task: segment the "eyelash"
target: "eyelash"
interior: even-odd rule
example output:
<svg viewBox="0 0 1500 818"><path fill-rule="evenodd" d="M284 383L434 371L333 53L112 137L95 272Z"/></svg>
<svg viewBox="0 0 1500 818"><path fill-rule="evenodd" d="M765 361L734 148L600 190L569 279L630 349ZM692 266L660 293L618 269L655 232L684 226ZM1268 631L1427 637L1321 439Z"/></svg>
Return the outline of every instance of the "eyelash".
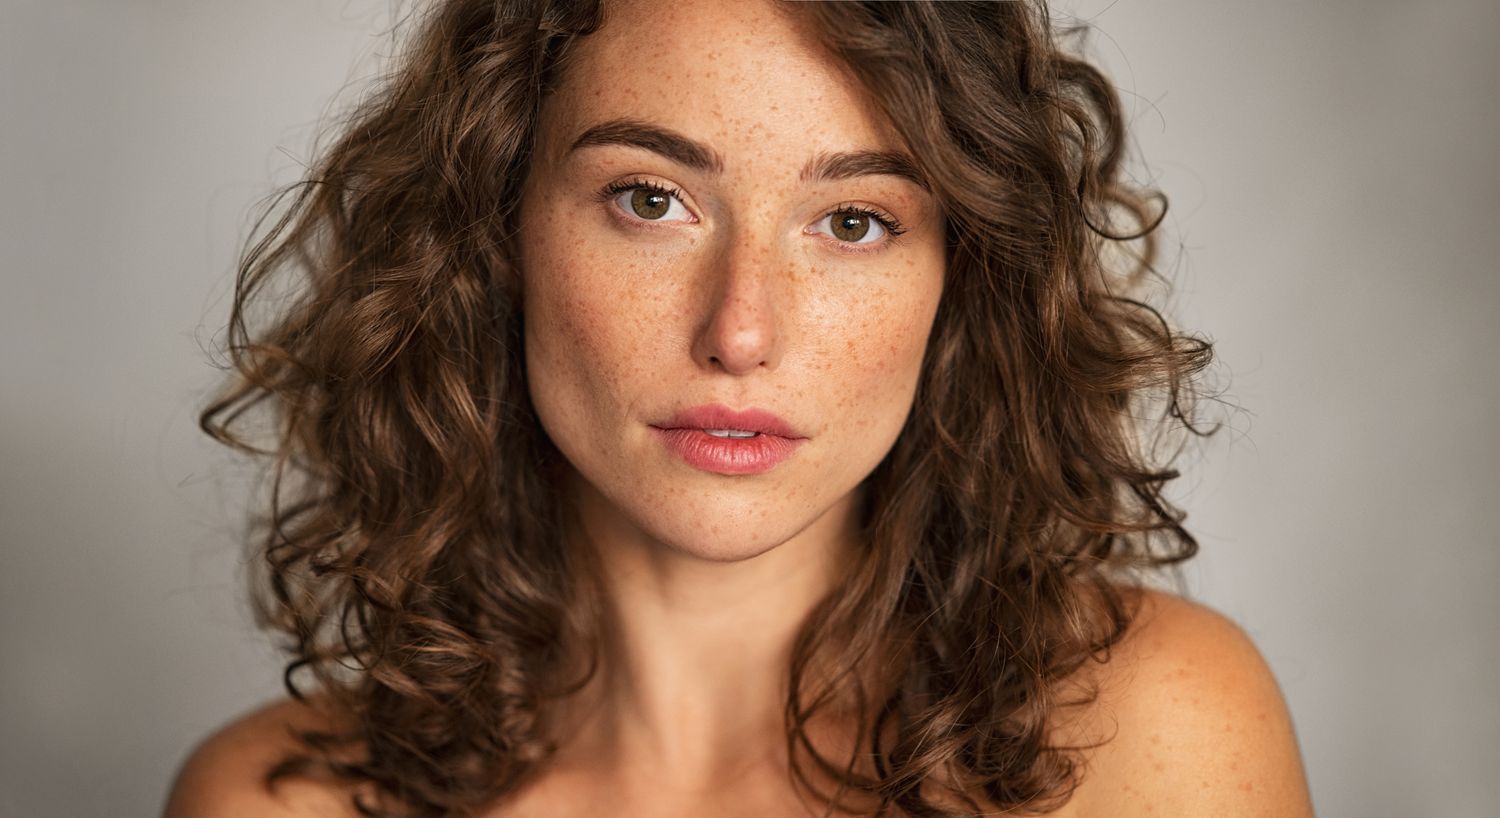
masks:
<svg viewBox="0 0 1500 818"><path fill-rule="evenodd" d="M848 252L863 253L879 252L897 241L908 230L897 218L863 206L851 203L844 203L825 213L824 217L835 214L854 214L873 219L886 231L886 240L876 246L861 247L854 243L833 239L838 243L848 248ZM667 185L662 185L646 179L627 179L612 183L600 191L597 200L606 204L622 193L639 187L656 194L673 196L681 201L684 195L680 189Z"/></svg>

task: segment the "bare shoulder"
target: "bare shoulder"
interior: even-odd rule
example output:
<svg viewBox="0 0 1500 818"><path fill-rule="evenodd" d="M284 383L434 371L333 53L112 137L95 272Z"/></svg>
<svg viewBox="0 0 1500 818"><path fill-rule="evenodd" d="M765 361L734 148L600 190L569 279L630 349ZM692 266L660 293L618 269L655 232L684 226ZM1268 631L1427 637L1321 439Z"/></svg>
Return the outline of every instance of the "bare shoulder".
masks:
<svg viewBox="0 0 1500 818"><path fill-rule="evenodd" d="M1064 722L1059 735L1069 744L1105 743L1085 753L1081 783L1068 807L1071 815L1124 817L1152 815L1211 815L1229 818L1310 818L1313 813L1298 747L1286 704L1270 668L1248 635L1230 619L1208 607L1168 593L1144 589L1130 594L1140 605L1129 629L1096 675L1099 698L1075 719Z"/></svg>
<svg viewBox="0 0 1500 818"><path fill-rule="evenodd" d="M356 815L346 791L304 779L290 778L279 781L274 791L265 787L264 774L289 754L300 749L292 730L328 728L330 721L314 707L288 698L273 702L228 723L196 745L179 771L168 799L164 818L296 818L315 816L333 818Z"/></svg>

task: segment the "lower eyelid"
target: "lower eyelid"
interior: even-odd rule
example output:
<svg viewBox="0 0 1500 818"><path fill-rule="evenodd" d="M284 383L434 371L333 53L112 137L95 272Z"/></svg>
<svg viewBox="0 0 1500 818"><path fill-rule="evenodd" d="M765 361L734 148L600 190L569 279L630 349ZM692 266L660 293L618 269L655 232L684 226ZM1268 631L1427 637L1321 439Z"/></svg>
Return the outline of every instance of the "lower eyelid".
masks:
<svg viewBox="0 0 1500 818"><path fill-rule="evenodd" d="M611 211L610 219L625 228L655 231L683 225L694 224L698 221L690 215L690 221L668 220L649 220L640 218L622 211L611 201L606 204L607 209Z"/></svg>

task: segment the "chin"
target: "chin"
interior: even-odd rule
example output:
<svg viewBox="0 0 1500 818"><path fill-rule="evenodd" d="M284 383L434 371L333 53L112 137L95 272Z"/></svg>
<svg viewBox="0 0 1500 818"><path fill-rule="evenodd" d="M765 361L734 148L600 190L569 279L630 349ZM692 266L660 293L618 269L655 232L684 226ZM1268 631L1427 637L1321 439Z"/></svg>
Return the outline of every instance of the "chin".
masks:
<svg viewBox="0 0 1500 818"><path fill-rule="evenodd" d="M784 544L787 540L776 538L766 540L752 540L742 539L731 541L688 540L679 542L661 541L664 546L679 554L709 562L734 563L749 560L767 553Z"/></svg>
<svg viewBox="0 0 1500 818"><path fill-rule="evenodd" d="M696 490L695 486L683 486L659 493L672 498L668 503L640 502L650 495L625 487L631 494L621 506L634 524L648 537L677 552L707 560L729 562L751 559L784 544L806 529L819 515L817 510L802 507L788 498L788 492L767 486L761 490L744 494L724 487Z"/></svg>
<svg viewBox="0 0 1500 818"><path fill-rule="evenodd" d="M571 470L576 494L590 519L607 527L594 535L605 538L628 538L651 543L685 555L716 562L736 562L757 557L791 540L817 520L825 509L811 508L790 498L809 495L771 484L724 485L717 480L684 479L667 475L609 474L595 480L575 465Z"/></svg>
<svg viewBox="0 0 1500 818"><path fill-rule="evenodd" d="M685 520L669 520L659 527L659 532L654 538L664 546L684 555L715 562L737 562L752 559L775 549L791 539L805 527L788 527L785 531L768 529L764 526L757 527L730 525L708 526L699 521Z"/></svg>

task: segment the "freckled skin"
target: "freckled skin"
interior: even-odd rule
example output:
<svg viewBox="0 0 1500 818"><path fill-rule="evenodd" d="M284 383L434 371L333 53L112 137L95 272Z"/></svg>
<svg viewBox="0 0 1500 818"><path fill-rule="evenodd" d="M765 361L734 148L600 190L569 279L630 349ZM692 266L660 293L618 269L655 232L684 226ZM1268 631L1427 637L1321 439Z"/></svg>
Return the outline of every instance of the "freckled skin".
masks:
<svg viewBox="0 0 1500 818"><path fill-rule="evenodd" d="M715 560L747 559L802 536L840 529L833 517L852 514L854 491L890 449L908 413L941 291L944 267L943 230L935 203L921 188L892 176L875 176L821 183L798 180L803 163L818 152L904 149L893 131L871 108L856 80L767 4L615 4L608 7L607 35L585 38L557 93L542 106L537 152L523 194L519 251L524 285L527 366L532 398L546 431L575 468L589 530ZM773 411L809 439L790 459L761 475L724 476L693 469L659 444L649 427L679 409L712 402ZM722 177L694 171L646 150L612 145L565 151L578 134L596 123L623 117L655 123L707 144L725 159ZM825 216L849 201L896 216L908 231L876 253L853 253L831 234ZM630 194L601 202L595 194L614 181L640 178L683 192L667 217L652 223L630 209ZM891 242L873 222L864 242Z"/></svg>
<svg viewBox="0 0 1500 818"><path fill-rule="evenodd" d="M576 469L570 487L583 527L604 563L607 650L587 689L549 709L546 723L560 748L521 790L475 816L816 816L788 782L782 683L793 637L834 582L835 545L847 543L859 484L887 453L909 412L944 277L943 227L934 203L918 186L888 176L803 185L797 172L815 152L900 148L853 78L767 2L608 0L606 26L583 40L557 94L545 102L521 206L518 262L525 296L526 360L532 399L547 432ZM1068 687L1098 682L1096 707L1052 711L1050 746L1091 748L1081 786L1055 818L1130 818L1144 815L1311 818L1311 807L1288 714L1269 670L1243 632L1208 610L1154 591L1105 666L1088 662ZM354 815L344 788L293 776L291 792L263 790L263 770L301 748L288 729L342 732L348 726L302 701L288 700L241 719L195 751L170 797L169 816ZM729 477L696 471L662 449L647 427L677 409L714 401L776 412L810 439L791 459L762 475ZM704 176L638 148L593 147L568 156L565 148L584 128L619 117L649 121L708 145L725 160L722 177ZM893 214L909 231L881 253L852 253L815 227L846 202ZM680 189L686 220L642 226L596 193L628 177ZM804 726L826 759L847 758L857 732L836 716Z"/></svg>

